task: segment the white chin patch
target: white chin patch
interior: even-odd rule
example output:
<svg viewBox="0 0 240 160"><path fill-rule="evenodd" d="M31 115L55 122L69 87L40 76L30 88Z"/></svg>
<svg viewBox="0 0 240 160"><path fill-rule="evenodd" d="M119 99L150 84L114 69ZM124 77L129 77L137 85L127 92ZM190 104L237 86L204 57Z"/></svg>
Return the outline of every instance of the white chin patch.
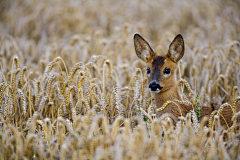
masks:
<svg viewBox="0 0 240 160"><path fill-rule="evenodd" d="M158 87L156 91L152 91L150 87L149 89L151 93L156 93L154 94L161 93L159 92L161 91Z"/></svg>

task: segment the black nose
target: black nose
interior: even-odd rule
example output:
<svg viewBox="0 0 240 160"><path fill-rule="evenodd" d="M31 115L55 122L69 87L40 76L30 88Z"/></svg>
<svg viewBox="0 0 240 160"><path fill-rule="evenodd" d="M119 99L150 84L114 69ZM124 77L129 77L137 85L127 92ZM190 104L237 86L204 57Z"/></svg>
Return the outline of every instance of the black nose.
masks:
<svg viewBox="0 0 240 160"><path fill-rule="evenodd" d="M151 90L152 91L160 91L163 87L160 86L159 83L155 82L157 81L152 81L149 86L149 87Z"/></svg>

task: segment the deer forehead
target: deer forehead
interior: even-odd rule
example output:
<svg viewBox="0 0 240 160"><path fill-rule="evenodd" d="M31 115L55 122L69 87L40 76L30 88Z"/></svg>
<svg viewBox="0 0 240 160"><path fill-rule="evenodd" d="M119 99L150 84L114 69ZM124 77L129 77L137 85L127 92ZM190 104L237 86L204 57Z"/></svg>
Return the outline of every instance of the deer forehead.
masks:
<svg viewBox="0 0 240 160"><path fill-rule="evenodd" d="M166 57L160 56L156 56L152 61L152 63L151 63L153 67L162 67L166 61Z"/></svg>
<svg viewBox="0 0 240 160"><path fill-rule="evenodd" d="M168 60L170 59L166 56L157 56L153 58L148 62L148 66L151 66L151 68L158 68L160 69L164 67L165 66L171 66L173 65L171 60Z"/></svg>

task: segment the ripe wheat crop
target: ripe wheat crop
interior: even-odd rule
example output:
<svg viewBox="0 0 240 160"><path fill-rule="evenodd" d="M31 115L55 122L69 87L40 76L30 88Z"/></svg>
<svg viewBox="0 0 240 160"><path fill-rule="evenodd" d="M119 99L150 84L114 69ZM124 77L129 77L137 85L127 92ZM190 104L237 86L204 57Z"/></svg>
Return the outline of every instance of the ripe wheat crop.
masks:
<svg viewBox="0 0 240 160"><path fill-rule="evenodd" d="M22 0L0 0L0 159L160 159L240 159L240 125L236 120L240 113L235 110L240 97L240 15L239 11L240 5L238 1L228 0L210 1L206 0L198 1L167 1L163 0L143 1L113 1L107 0L97 1L91 0L87 1L47 0L40 1ZM149 91L145 65L136 57L133 42L133 33L139 33L148 38L158 54L166 54L171 39L181 32L185 41L185 56L179 63L177 73L178 87L182 101L169 101L160 108L156 107L153 96ZM157 111L164 110L170 103L200 106L205 105L211 106L223 103L219 110L199 122L198 117L199 111L195 108L184 117L179 117L177 125L173 125L172 116L167 114L158 118ZM220 124L220 117L224 107L232 103L233 116L233 125L223 128Z"/></svg>

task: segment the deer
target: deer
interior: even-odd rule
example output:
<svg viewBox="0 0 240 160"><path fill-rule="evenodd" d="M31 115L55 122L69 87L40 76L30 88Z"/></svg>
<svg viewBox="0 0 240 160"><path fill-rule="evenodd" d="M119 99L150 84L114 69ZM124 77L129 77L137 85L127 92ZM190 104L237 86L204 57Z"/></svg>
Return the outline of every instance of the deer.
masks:
<svg viewBox="0 0 240 160"><path fill-rule="evenodd" d="M147 81L149 85L149 91L153 94L157 108L159 108L168 101L172 101L181 100L180 96L178 92L176 77L176 68L177 70L179 60L184 56L184 40L181 34L178 34L172 41L169 46L168 52L164 55L161 56L156 54L149 44L140 34L136 33L133 38L134 42L135 51L138 58L144 62L145 62L146 66ZM174 124L176 124L180 115L184 116L188 113L193 109L193 105L178 104L180 107L172 103L163 110L157 113L158 117L166 113L172 115L171 117L173 120ZM231 126L233 123L232 119L233 113L231 106L226 106L222 111L222 116L220 116L220 124L224 126ZM221 105L215 106L202 106L200 121L204 116L210 116L214 110L218 110ZM237 111L239 111L240 103L237 103ZM240 116L237 119L238 123L240 120Z"/></svg>

